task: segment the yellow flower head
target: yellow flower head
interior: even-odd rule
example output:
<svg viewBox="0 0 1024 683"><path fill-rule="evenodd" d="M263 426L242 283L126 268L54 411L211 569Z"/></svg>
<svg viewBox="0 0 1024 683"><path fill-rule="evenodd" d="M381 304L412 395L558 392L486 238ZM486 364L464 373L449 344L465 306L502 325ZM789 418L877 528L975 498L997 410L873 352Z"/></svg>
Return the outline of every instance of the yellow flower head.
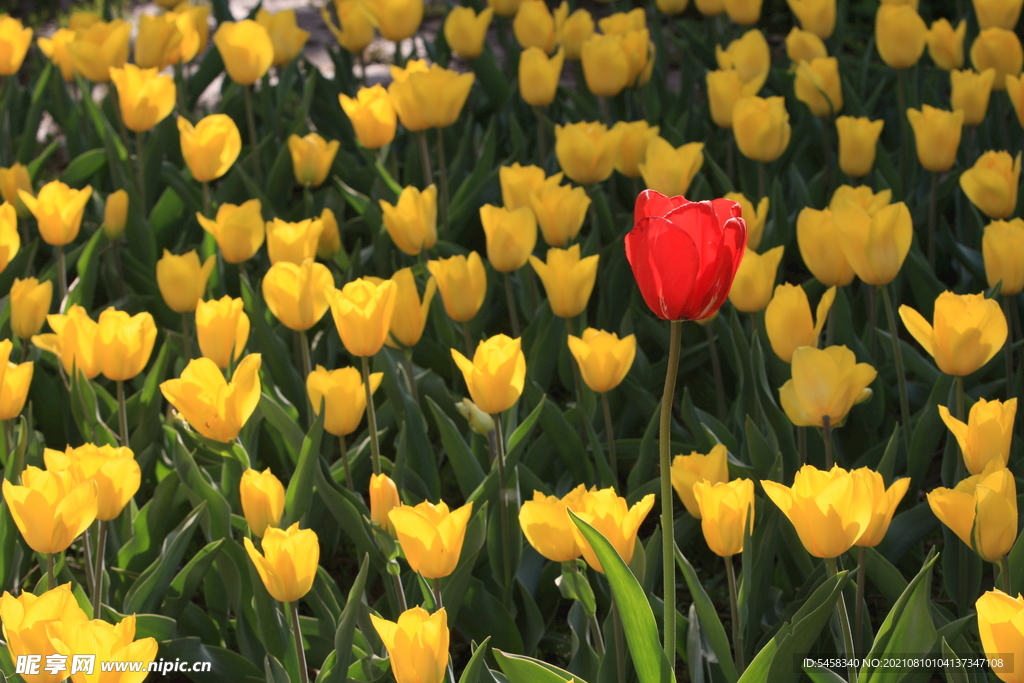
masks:
<svg viewBox="0 0 1024 683"><path fill-rule="evenodd" d="M223 60L227 74L235 82L243 86L251 86L265 75L274 61L275 55L275 46L266 28L255 21L247 19L239 22L227 21L220 23L213 40Z"/></svg>
<svg viewBox="0 0 1024 683"><path fill-rule="evenodd" d="M817 347L819 337L835 298L836 290L835 286L830 287L822 296L818 304L815 317L812 318L808 298L802 286L786 283L776 287L775 292L765 311L765 325L772 348L778 357L787 363L791 362L794 351L801 346Z"/></svg>
<svg viewBox="0 0 1024 683"><path fill-rule="evenodd" d="M478 253L474 251L467 256L456 255L446 259L431 260L427 262L428 270L436 279L445 309L449 317L456 322L466 322L473 319L482 305L486 294L487 281L483 263Z"/></svg>
<svg viewBox="0 0 1024 683"><path fill-rule="evenodd" d="M392 509L388 514L388 519L395 532L409 566L426 579L442 578L449 575L455 570L460 557L466 530L474 506L471 502L451 512L443 501L435 505L425 501L415 506L402 506Z"/></svg>
<svg viewBox="0 0 1024 683"><path fill-rule="evenodd" d="M329 370L319 365L307 376L306 383L307 392L315 413L319 415L323 403L327 412L325 416L324 429L329 433L336 436L344 436L355 432L362 419L366 408L366 394L360 371L353 367ZM382 372L370 374L370 388L371 394L375 393L384 377Z"/></svg>
<svg viewBox="0 0 1024 683"><path fill-rule="evenodd" d="M28 278L23 280L15 278L10 290L9 298L11 331L16 336L22 339L28 339L39 333L45 321L52 302L53 284L52 280L46 280L41 283L35 278Z"/></svg>
<svg viewBox="0 0 1024 683"><path fill-rule="evenodd" d="M1016 538L1018 517L1016 487L1013 474L997 460L992 460L981 473L971 476L958 483L954 489L940 487L927 494L928 503L936 517L949 528L984 560L990 562L997 562L1009 552Z"/></svg>
<svg viewBox="0 0 1024 683"><path fill-rule="evenodd" d="M738 203L741 208L741 216L744 220L747 230L747 246L755 251L760 245L768 215L770 201L768 197L762 197L756 207L744 194L736 192L725 193L724 198Z"/></svg>
<svg viewBox="0 0 1024 683"><path fill-rule="evenodd" d="M555 134L556 140L555 151L560 167L570 179L582 185L590 185L605 180L611 175L616 159L621 131L610 130L603 124L595 122L581 122L555 126Z"/></svg>
<svg viewBox="0 0 1024 683"><path fill-rule="evenodd" d="M59 358L66 373L70 376L76 371L81 373L88 379L92 379L100 373L99 357L96 350L98 330L98 324L90 319L86 310L77 304L70 307L65 314L51 314L47 316L47 321L54 333L34 335L32 339L33 344L43 350L53 353Z"/></svg>
<svg viewBox="0 0 1024 683"><path fill-rule="evenodd" d="M129 380L140 374L148 363L157 335L156 325L151 314L145 311L132 316L123 311L107 308L99 316L96 338L96 354L102 374L110 380L119 381Z"/></svg>
<svg viewBox="0 0 1024 683"><path fill-rule="evenodd" d="M330 306L329 295L334 289L334 279L327 267L310 259L306 259L300 266L288 261L280 261L271 266L262 282L262 290L265 302L272 313L280 322L290 329L298 331L308 330L320 320Z"/></svg>
<svg viewBox="0 0 1024 683"><path fill-rule="evenodd" d="M1010 217L1016 209L1018 188L1021 174L1021 155L1019 151L1014 159L1006 151L989 151L979 156L973 167L963 172L960 177L960 186L967 198L980 210L992 219L1004 219Z"/></svg>
<svg viewBox="0 0 1024 683"><path fill-rule="evenodd" d="M729 299L737 310L749 313L759 312L767 307L771 299L779 265L784 254L784 246L778 246L762 254L747 248L736 274L732 287L729 293Z"/></svg>
<svg viewBox="0 0 1024 683"><path fill-rule="evenodd" d="M177 120L183 157L194 179L200 182L209 182L223 176L231 167L239 155L242 144L239 131L233 120L225 114L213 114L203 118L194 126L185 118L179 116Z"/></svg>
<svg viewBox="0 0 1024 683"><path fill-rule="evenodd" d="M94 482L98 493L96 518L103 521L109 521L117 518L138 490L141 482L141 470L130 448L86 443L76 449L68 446L64 452L49 449L45 449L43 455L47 469L51 471L67 471L75 482Z"/></svg>
<svg viewBox="0 0 1024 683"><path fill-rule="evenodd" d="M580 498L577 509L573 509L578 517L592 526L606 538L616 550L623 561L628 564L632 559L639 527L647 516L655 502L655 494L648 494L630 508L627 504L626 499L617 495L614 487L586 492ZM572 527L575 540L589 566L602 574L604 570L590 544L573 522Z"/></svg>
<svg viewBox="0 0 1024 683"><path fill-rule="evenodd" d="M196 216L205 231L213 235L226 262L237 264L248 260L258 251L265 238L265 226L261 211L261 203L257 198L238 205L226 203L220 205L215 220L211 220L200 214Z"/></svg>
<svg viewBox="0 0 1024 683"><path fill-rule="evenodd" d="M496 271L505 273L514 272L526 264L535 247L537 239L537 225L536 218L532 210L526 206L515 209L510 209L486 204L479 209L481 221L486 238L488 259Z"/></svg>
<svg viewBox="0 0 1024 683"><path fill-rule="evenodd" d="M317 573L320 549L317 534L311 529L300 529L297 522L285 530L267 527L261 543L263 554L259 552L249 538L243 538L246 550L267 590L273 598L281 602L293 602L299 600L310 591Z"/></svg>
<svg viewBox="0 0 1024 683"><path fill-rule="evenodd" d="M580 254L581 248L579 244L575 244L567 249L548 248L545 262L531 255L530 262L544 285L552 311L557 316L564 318L573 318L586 310L596 279L599 255L595 254L581 259Z"/></svg>
<svg viewBox="0 0 1024 683"><path fill-rule="evenodd" d="M802 346L793 351L791 362L792 376L779 390L782 407L793 424L797 426L823 426L824 418L828 416L830 426L834 428L842 425L853 406L870 398L872 391L868 387L878 374L875 368L866 363L857 363L854 353L844 346L830 346L822 350L809 346Z"/></svg>
<svg viewBox="0 0 1024 683"><path fill-rule="evenodd" d="M554 496L546 496L539 491L534 491L533 499L522 504L519 514L519 523L524 535L531 546L547 559L554 562L567 562L579 557L582 552L571 530L575 527L566 510L580 511L582 498L586 493L586 487L581 484L561 498Z"/></svg>
<svg viewBox="0 0 1024 683"><path fill-rule="evenodd" d="M964 42L967 26L966 20L960 20L955 30L947 19L941 18L932 23L926 38L929 54L935 65L942 69L949 71L961 68L964 62Z"/></svg>
<svg viewBox="0 0 1024 683"><path fill-rule="evenodd" d="M315 132L302 137L292 134L288 139L288 146L291 154L296 181L301 185L317 187L326 180L341 143L336 140L328 142Z"/></svg>
<svg viewBox="0 0 1024 683"><path fill-rule="evenodd" d="M175 256L165 249L162 258L157 262L156 269L157 283L164 301L172 311L180 313L194 311L205 292L208 279L216 263L216 258L212 254L202 264L194 249L181 256Z"/></svg>
<svg viewBox="0 0 1024 683"><path fill-rule="evenodd" d="M299 265L308 259L316 258L320 238L323 228L323 223L320 219L312 218L293 223L284 221L276 217L271 221L267 222L265 228L268 255L272 264L284 261Z"/></svg>
<svg viewBox="0 0 1024 683"><path fill-rule="evenodd" d="M909 211L903 201L886 206L871 215L852 202L844 202L832 208L834 223L842 250L857 276L869 285L885 285L895 279L909 250L913 235L912 221Z"/></svg>
<svg viewBox="0 0 1024 683"><path fill-rule="evenodd" d="M744 545L745 532L748 528L752 531L755 516L754 489L753 482L747 478L712 484L705 480L697 481L693 487L693 495L699 508L702 528L708 546L714 553L724 557L742 553Z"/></svg>
<svg viewBox="0 0 1024 683"><path fill-rule="evenodd" d="M449 656L449 634L446 611L443 607L432 615L420 607L414 607L400 614L396 623L371 615L371 622L388 651L392 673L397 683L441 683L445 679Z"/></svg>
<svg viewBox="0 0 1024 683"><path fill-rule="evenodd" d="M285 489L280 480L267 468L262 472L252 469L245 470L241 477L239 494L243 512L247 523L255 536L262 538L268 527L278 528L284 510L285 500Z"/></svg>
<svg viewBox="0 0 1024 683"><path fill-rule="evenodd" d="M483 50L484 41L494 13L493 8L489 7L477 14L472 7L464 6L455 6L450 11L445 20L443 30L446 42L455 54L465 59L474 59L480 55Z"/></svg>
<svg viewBox="0 0 1024 683"><path fill-rule="evenodd" d="M734 105L732 115L732 125L737 145L741 153L747 158L764 163L769 163L781 156L789 144L792 132L783 97L762 98L755 96L741 97Z"/></svg>
<svg viewBox="0 0 1024 683"><path fill-rule="evenodd" d="M432 249L437 241L437 185L431 185L422 191L412 186L403 189L395 206L384 200L379 200L385 228L393 243L403 252L412 256L417 256L425 249Z"/></svg>
<svg viewBox="0 0 1024 683"><path fill-rule="evenodd" d="M563 174L559 173L545 180L529 197L529 205L537 219L544 241L551 247L563 247L579 234L588 211L591 201L582 187L573 187L569 185L561 185Z"/></svg>
<svg viewBox="0 0 1024 683"><path fill-rule="evenodd" d="M358 140L365 148L376 150L389 144L394 140L397 124L397 116L388 91L378 83L369 88L363 87L357 93L356 99L350 98L344 94L339 95L339 101L344 112L351 122ZM356 4L357 0L349 0L351 4Z"/></svg>
<svg viewBox="0 0 1024 683"><path fill-rule="evenodd" d="M585 383L595 392L604 393L613 389L621 383L632 366L636 351L636 336L631 334L621 339L615 334L592 328L586 328L580 337L568 335L568 346L578 364Z"/></svg>
<svg viewBox="0 0 1024 683"><path fill-rule="evenodd" d="M685 195L693 179L702 167L704 159L704 143L700 142L687 143L677 148L659 136L651 139L646 149L644 162L637 165L647 187L669 197Z"/></svg>
<svg viewBox="0 0 1024 683"><path fill-rule="evenodd" d="M150 130L170 114L174 108L176 99L176 87L172 76L159 74L156 68L142 69L132 64L125 64L123 68L111 68L110 77L117 89L121 113L125 126L134 132L144 132Z"/></svg>
<svg viewBox="0 0 1024 683"><path fill-rule="evenodd" d="M248 354L238 365L229 384L215 363L207 358L193 359L183 370L179 379L167 380L160 385L162 394L176 409L183 419L202 435L216 441L227 443L234 441L259 402L261 387L259 372L261 361L261 354Z"/></svg>
<svg viewBox="0 0 1024 683"><path fill-rule="evenodd" d="M86 205L92 193L92 186L87 186L80 190L73 189L57 179L43 186L36 197L22 189L18 189L20 199L37 220L40 235L46 243L55 246L62 246L73 242L78 236Z"/></svg>
<svg viewBox="0 0 1024 683"><path fill-rule="evenodd" d="M934 359L942 372L956 376L970 375L986 364L1004 346L1008 333L1007 321L997 301L985 298L984 293L960 295L947 291L938 296L934 304L933 324L929 324L917 311L905 305L900 305L899 314L909 332Z"/></svg>
<svg viewBox="0 0 1024 683"><path fill-rule="evenodd" d="M890 524L896 508L905 495L910 483L910 479L906 477L896 480L886 489L881 474L866 467L851 471L852 476L862 478L865 482L873 503L871 520L867 528L857 541L855 545L863 547L873 547L881 543L885 536Z"/></svg>
<svg viewBox="0 0 1024 683"><path fill-rule="evenodd" d="M397 76L388 87L392 103L403 126L410 131L419 131L431 128L442 128L452 125L459 117L475 79L472 73L461 74L434 64L427 69L421 62L418 67L413 59L402 74L392 73Z"/></svg>
<svg viewBox="0 0 1024 683"><path fill-rule="evenodd" d="M716 444L707 455L695 451L687 455L679 455L674 458L671 467L671 483L677 494L691 516L699 519L701 515L700 509L693 491L694 486L697 482L706 481L712 485L729 481L727 448L722 444Z"/></svg>
<svg viewBox="0 0 1024 683"><path fill-rule="evenodd" d="M195 318L198 343L203 356L210 359L220 368L227 368L231 361L236 361L243 353L250 331L250 320L243 310L243 302L241 298L233 298L227 295L218 300L199 301L195 311Z"/></svg>
<svg viewBox="0 0 1024 683"><path fill-rule="evenodd" d="M273 48L273 66L285 66L300 54L310 36L309 32L298 27L294 9L287 9L272 13L262 8L257 13L254 20L268 32Z"/></svg>
<svg viewBox="0 0 1024 683"><path fill-rule="evenodd" d="M523 391L526 369L525 357L521 349L521 340L510 338L500 333L478 344L472 362L456 350L451 348L452 356L463 375L474 403L484 412L493 415L498 414L513 406Z"/></svg>
<svg viewBox="0 0 1024 683"><path fill-rule="evenodd" d="M66 45L75 72L94 82L101 83L109 82L111 78L110 72L111 68L120 68L125 65L129 52L129 44L132 28L131 24L121 19L116 19L108 23L98 20L75 29L75 38Z"/></svg>
<svg viewBox="0 0 1024 683"><path fill-rule="evenodd" d="M76 481L69 471L46 471L30 465L21 473L22 485L16 485L5 479L2 486L4 498L15 523L29 547L38 553L51 554L62 552L93 523L97 513L97 487L92 481Z"/></svg>
<svg viewBox="0 0 1024 683"><path fill-rule="evenodd" d="M877 142L884 126L884 120L873 121L865 117L840 116L835 120L838 135L839 163L841 170L852 177L863 177L869 174L875 162Z"/></svg>
<svg viewBox="0 0 1024 683"><path fill-rule="evenodd" d="M1024 288L1024 219L1017 218L1010 221L996 220L985 227L982 239L982 249L987 280L989 287L994 287L1001 282L1000 294L1010 296L1020 293Z"/></svg>
<svg viewBox="0 0 1024 683"><path fill-rule="evenodd" d="M390 279L377 284L361 278L347 284L340 290L336 289L328 291L328 298L335 323L344 346L353 355L366 357L375 355L382 347L388 335L396 301L397 286Z"/></svg>
<svg viewBox="0 0 1024 683"><path fill-rule="evenodd" d="M973 405L970 411L967 424L952 416L946 406L938 405L938 410L944 422L956 439L963 455L967 471L973 474L982 474L989 462L995 461L1005 467L1008 462L1017 402L1016 397L1003 402L998 400L988 401L981 399Z"/></svg>

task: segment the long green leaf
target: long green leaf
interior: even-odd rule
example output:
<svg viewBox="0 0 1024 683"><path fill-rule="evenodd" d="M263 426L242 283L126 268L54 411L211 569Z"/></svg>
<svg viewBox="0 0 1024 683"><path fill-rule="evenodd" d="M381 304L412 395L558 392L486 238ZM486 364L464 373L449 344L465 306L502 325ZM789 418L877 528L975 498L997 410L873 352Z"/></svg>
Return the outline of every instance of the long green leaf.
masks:
<svg viewBox="0 0 1024 683"><path fill-rule="evenodd" d="M510 683L564 683L574 680L578 683L587 683L580 678L559 668L536 659L526 656L507 653L497 649L492 649L493 655L495 659Z"/></svg>
<svg viewBox="0 0 1024 683"><path fill-rule="evenodd" d="M292 524L299 521L309 507L312 498L314 474L320 459L320 447L326 413L326 409L322 409L303 440L297 468L288 485L285 502L285 513L282 523L282 528L286 528Z"/></svg>
<svg viewBox="0 0 1024 683"><path fill-rule="evenodd" d="M152 612L170 585L194 533L198 525L198 519L206 508L206 501L202 501L192 511L164 540L157 560L141 574L125 595L124 606L124 613L145 613Z"/></svg>
<svg viewBox="0 0 1024 683"><path fill-rule="evenodd" d="M692 566L682 553L677 547L675 551L677 564L680 568L691 594L702 629L709 642L728 681L733 682L738 681L739 675L734 663L728 638L714 605L704 589Z"/></svg>

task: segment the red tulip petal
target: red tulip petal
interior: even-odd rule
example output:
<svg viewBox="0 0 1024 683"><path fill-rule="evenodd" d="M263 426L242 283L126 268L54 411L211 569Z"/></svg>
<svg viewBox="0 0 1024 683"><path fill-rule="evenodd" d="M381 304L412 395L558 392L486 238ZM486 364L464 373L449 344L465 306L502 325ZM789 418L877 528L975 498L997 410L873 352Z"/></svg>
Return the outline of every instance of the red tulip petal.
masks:
<svg viewBox="0 0 1024 683"><path fill-rule="evenodd" d="M639 224L644 218L656 216L663 217L672 210L689 203L684 196L669 197L653 190L647 189L640 193L637 198L634 211L634 224Z"/></svg>
<svg viewBox="0 0 1024 683"><path fill-rule="evenodd" d="M690 308L689 303L697 271L700 265L698 251L691 236L672 222L660 217L654 216L642 219L625 238L626 254L643 297L650 309L659 317L666 320L685 319Z"/></svg>
<svg viewBox="0 0 1024 683"><path fill-rule="evenodd" d="M728 296L737 270L745 252L747 237L745 224L742 218L730 218L725 223L722 237L716 257L714 268L708 271L709 280L697 284L695 289L705 292L700 302L701 310L696 319L701 319L710 315L720 308ZM703 284L706 289L699 289Z"/></svg>

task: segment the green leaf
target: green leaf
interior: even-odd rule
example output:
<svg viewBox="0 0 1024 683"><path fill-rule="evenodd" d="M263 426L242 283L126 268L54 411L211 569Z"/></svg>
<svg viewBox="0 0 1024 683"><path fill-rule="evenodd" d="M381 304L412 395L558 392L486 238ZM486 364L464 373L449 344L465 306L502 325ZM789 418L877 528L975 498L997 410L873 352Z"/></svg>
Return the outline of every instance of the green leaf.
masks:
<svg viewBox="0 0 1024 683"><path fill-rule="evenodd" d="M921 480L927 472L939 442L944 436L946 431L936 406L945 404L953 383L953 377L942 373L935 384L925 403L925 408L917 419L913 431L911 443L911 451L908 457L906 474L912 478L910 489L915 490L920 487Z"/></svg>
<svg viewBox="0 0 1024 683"><path fill-rule="evenodd" d="M739 677L732 656L731 647L725 630L718 616L717 610L704 589L691 564L677 547L675 551L677 564L680 568L691 594L702 629L709 642L728 681L733 682L737 681Z"/></svg>
<svg viewBox="0 0 1024 683"><path fill-rule="evenodd" d="M506 653L497 649L493 649L492 653L500 668L507 678L509 683L564 683L575 680L576 683L587 683L577 676L545 662L526 656Z"/></svg>
<svg viewBox="0 0 1024 683"><path fill-rule="evenodd" d="M207 672L190 672L185 675L196 683L266 683L264 672L259 669L249 660L237 652L202 643L198 637L188 637L160 643L160 656L166 661L180 660L194 662L208 662L211 669Z"/></svg>
<svg viewBox="0 0 1024 683"><path fill-rule="evenodd" d="M278 431L283 440L291 462L297 463L300 451L305 437L297 422L297 417L293 417L276 401L267 394L263 392L258 407L266 421Z"/></svg>
<svg viewBox="0 0 1024 683"><path fill-rule="evenodd" d="M431 397L427 396L426 400L434 419L441 437L441 442L451 464L461 491L464 497L469 497L485 478L485 474L478 460L466 443L454 421L443 411Z"/></svg>
<svg viewBox="0 0 1024 683"><path fill-rule="evenodd" d="M106 165L107 158L105 149L99 148L85 152L71 161L59 179L71 187L82 187L87 184L91 177Z"/></svg>
<svg viewBox="0 0 1024 683"><path fill-rule="evenodd" d="M212 564L216 559L224 539L220 539L208 544L193 556L170 583L161 609L161 613L174 619L178 618L189 602Z"/></svg>
<svg viewBox="0 0 1024 683"><path fill-rule="evenodd" d="M666 683L674 678L661 646L657 626L652 609L640 585L611 543L593 527L569 511L570 518L588 541L601 564L617 605L629 648L640 683Z"/></svg>
<svg viewBox="0 0 1024 683"><path fill-rule="evenodd" d="M968 683L969 680L964 666L957 666L955 661L960 659L959 655L955 652L944 637L941 640L942 655L949 660L948 664L945 668L946 683Z"/></svg>
<svg viewBox="0 0 1024 683"><path fill-rule="evenodd" d="M485 666L485 656L488 650L488 646L490 641L490 637L488 637L475 648L469 662L468 662L459 679L459 683L480 683L480 678Z"/></svg>
<svg viewBox="0 0 1024 683"><path fill-rule="evenodd" d="M320 412L309 431L303 439L297 468L290 481L287 489L285 501L285 512L280 528L287 528L292 524L299 521L307 510L312 499L314 472L318 467L320 459L320 444L324 432L323 427L327 410L322 407Z"/></svg>
<svg viewBox="0 0 1024 683"><path fill-rule="evenodd" d="M204 521L204 527L208 540L231 537L230 527L231 509L223 494L215 488L208 479L209 475L196 464L192 454L184 445L179 434L170 426L164 427L166 437L171 440L172 455L176 470L182 482L192 494L191 498L194 505L198 505L201 500L208 504L208 520Z"/></svg>
<svg viewBox="0 0 1024 683"><path fill-rule="evenodd" d="M124 613L153 612L174 578L175 572L181 561L197 527L199 518L206 508L206 501L201 501L186 517L164 540L157 560L146 569L133 584L125 595Z"/></svg>

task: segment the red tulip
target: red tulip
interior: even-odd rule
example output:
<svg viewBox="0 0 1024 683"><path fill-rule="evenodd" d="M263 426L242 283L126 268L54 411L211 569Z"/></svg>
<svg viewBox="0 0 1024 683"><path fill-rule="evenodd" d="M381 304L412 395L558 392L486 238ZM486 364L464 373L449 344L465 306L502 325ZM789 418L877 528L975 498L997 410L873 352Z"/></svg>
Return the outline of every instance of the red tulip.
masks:
<svg viewBox="0 0 1024 683"><path fill-rule="evenodd" d="M646 190L637 197L634 215L635 227L625 238L626 255L645 301L657 316L666 320L701 320L714 314L726 299L745 251L747 232L739 204L726 199L692 202L681 196L668 197L652 190Z"/></svg>

